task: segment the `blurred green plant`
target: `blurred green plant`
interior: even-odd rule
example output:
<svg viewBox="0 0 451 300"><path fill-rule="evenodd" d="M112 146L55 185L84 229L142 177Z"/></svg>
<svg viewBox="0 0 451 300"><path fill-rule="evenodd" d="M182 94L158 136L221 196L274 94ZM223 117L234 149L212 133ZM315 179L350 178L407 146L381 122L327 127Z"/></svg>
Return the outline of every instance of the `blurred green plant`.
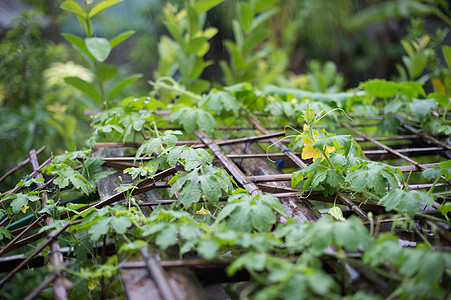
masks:
<svg viewBox="0 0 451 300"><path fill-rule="evenodd" d="M11 28L6 34L5 38L0 41L0 120L0 141L0 155L1 159L0 170L1 175L14 166L15 162L23 160L27 155L29 150L46 145L49 150L57 143L61 147L69 146L59 142L60 138L54 127L48 122L52 114L47 110L44 98L45 80L43 73L53 59L58 59L63 51L57 50L55 46L43 42L40 29L40 15L33 10L22 14L11 22Z"/></svg>
<svg viewBox="0 0 451 300"><path fill-rule="evenodd" d="M108 107L109 103L123 88L142 77L142 74L134 74L116 83L108 90L106 86L107 82L115 78L118 72L118 67L104 63L110 55L112 50L135 33L134 31L125 31L110 40L103 37L93 37L94 31L92 21L93 17L107 8L123 1L121 0L107 0L93 3L93 1L84 1L83 6L73 0L66 0L61 4L61 8L75 15L80 23L87 37L83 39L73 34L67 33L62 34L65 39L71 43L73 47L83 59L89 68L95 76L93 82L89 82L77 76L65 77L65 82L73 86L83 92L85 96L85 102L90 108L97 109L103 107Z"/></svg>
<svg viewBox="0 0 451 300"><path fill-rule="evenodd" d="M11 28L6 34L0 45L0 103L4 106L17 108L22 105L32 105L35 99L40 98L43 90L43 79L41 75L43 71L47 66L50 59L46 52L46 48L41 39L40 24L40 15L36 10L23 13L11 21Z"/></svg>
<svg viewBox="0 0 451 300"><path fill-rule="evenodd" d="M168 2L163 9L164 19L164 24L172 37L162 36L158 46L159 62L158 69L155 75L157 80L163 77L180 77L180 82L184 87L187 90L199 93L206 91L210 85L209 81L199 79L202 73L213 62L204 60L205 55L210 50L209 40L219 32L216 28L210 27L204 29L206 20L206 11L223 1L205 1L201 0L197 1L186 2L185 9L179 10Z"/></svg>

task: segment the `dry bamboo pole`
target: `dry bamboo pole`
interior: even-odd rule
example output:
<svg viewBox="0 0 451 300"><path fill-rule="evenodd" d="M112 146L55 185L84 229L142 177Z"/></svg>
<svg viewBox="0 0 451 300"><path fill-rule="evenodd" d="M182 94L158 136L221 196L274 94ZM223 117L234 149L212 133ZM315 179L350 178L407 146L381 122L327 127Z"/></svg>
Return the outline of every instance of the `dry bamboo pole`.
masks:
<svg viewBox="0 0 451 300"><path fill-rule="evenodd" d="M444 148L448 150L451 150L451 145L449 145L435 138L417 130L414 128L406 124L403 124L402 127L403 127L414 134L418 137L428 141L440 147Z"/></svg>
<svg viewBox="0 0 451 300"><path fill-rule="evenodd" d="M54 298L58 300L64 300L68 299L67 292L67 288L72 288L72 284L62 275L60 274L53 284ZM60 251L60 246L57 239L50 244L50 262L53 266L57 268L61 267L64 263L63 257ZM29 154L30 158L30 162L32 166L34 171L39 170L39 165L37 157L35 150L31 150ZM48 196L46 190L41 193L42 202L40 207L45 208L48 202ZM46 226L54 224L54 219L50 216L46 216L44 221ZM35 176L38 178L43 178L42 174L40 172ZM43 186L43 182L37 182L37 187Z"/></svg>
<svg viewBox="0 0 451 300"><path fill-rule="evenodd" d="M48 165L53 160L53 156L52 156L48 159L41 165L28 176L29 178L33 178L42 171L44 167ZM1 194L0 197L2 197L7 194L10 194L15 193L22 189L24 187L22 186L16 186L16 187L12 189ZM8 200L2 200L1 202L0 200L0 205L7 201Z"/></svg>
<svg viewBox="0 0 451 300"><path fill-rule="evenodd" d="M242 171L234 164L232 160L227 157L221 149L218 144L202 131L197 130L193 132L202 140L202 142L210 148L218 159L222 162L226 169L230 172L232 176L241 186L249 191L250 195L254 196L258 194L260 190L255 184L248 180Z"/></svg>
<svg viewBox="0 0 451 300"><path fill-rule="evenodd" d="M57 269L52 272L43 282L26 296L23 300L32 300L38 297L41 292L49 285L55 281L55 280L61 276L61 269ZM69 262L67 260L62 266L67 268L69 266Z"/></svg>
<svg viewBox="0 0 451 300"><path fill-rule="evenodd" d="M4 277L0 280L0 288L8 281L17 273L21 270L35 257L44 249L57 239L59 235L63 233L69 226L75 225L81 223L81 220L78 220L66 223L63 227L56 231L55 233L48 237L48 240L40 246L29 256L18 265L14 268L14 270L10 272Z"/></svg>
<svg viewBox="0 0 451 300"><path fill-rule="evenodd" d="M0 250L0 257L4 254L9 251L12 251L11 247L24 235L37 225L44 219L44 215L42 215L32 223L25 228L6 245L1 249Z"/></svg>
<svg viewBox="0 0 451 300"><path fill-rule="evenodd" d="M146 247L142 247L140 251L142 256L143 256L146 268L158 287L161 297L165 300L172 300L178 298L174 292L169 281L166 273L157 262L155 258L150 255Z"/></svg>
<svg viewBox="0 0 451 300"><path fill-rule="evenodd" d="M17 171L26 165L30 162L30 158L28 156L28 158L21 162L17 164L17 166L7 172L0 178L0 182L1 182L10 175ZM36 151L36 155L38 155L45 150L46 146L43 146L37 150Z"/></svg>
<svg viewBox="0 0 451 300"><path fill-rule="evenodd" d="M395 150L388 146L387 146L376 140L355 129L349 125L347 124L342 123L341 125L351 131L360 136L366 140L371 142L378 146L379 147L409 162L421 169L425 170L426 168L422 167L422 165L408 157Z"/></svg>
<svg viewBox="0 0 451 300"><path fill-rule="evenodd" d="M252 142L278 137L285 135L285 132L281 131L283 132L270 133L263 135L253 136L242 138L231 139L225 140L220 140L214 141L219 145L228 145L241 143ZM128 147L132 147L137 148L143 144L140 142L136 142L116 143L109 142L105 143L96 143L93 147L100 148L111 148ZM202 147L206 147L206 145L197 141L178 141L175 145L189 145L195 148Z"/></svg>

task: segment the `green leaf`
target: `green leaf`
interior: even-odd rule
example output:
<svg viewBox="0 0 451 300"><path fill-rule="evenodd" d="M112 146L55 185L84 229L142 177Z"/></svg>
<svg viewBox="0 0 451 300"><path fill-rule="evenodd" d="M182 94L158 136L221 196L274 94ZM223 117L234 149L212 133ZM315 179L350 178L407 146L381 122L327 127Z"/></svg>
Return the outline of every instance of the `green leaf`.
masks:
<svg viewBox="0 0 451 300"><path fill-rule="evenodd" d="M118 217L112 217L110 222L113 229L117 234L121 235L126 233L128 228L132 226L132 222L125 216L120 216Z"/></svg>
<svg viewBox="0 0 451 300"><path fill-rule="evenodd" d="M344 183L345 179L343 175L335 170L328 170L327 172L326 181L331 187L336 188L343 183Z"/></svg>
<svg viewBox="0 0 451 300"><path fill-rule="evenodd" d="M28 205L29 197L30 196L22 193L18 193L17 195L16 193L16 198L12 201L10 205L14 214L15 214L19 213L24 206ZM35 201L39 199L39 196L38 198L33 201Z"/></svg>
<svg viewBox="0 0 451 300"><path fill-rule="evenodd" d="M330 290L333 286L334 284L334 280L329 276L322 272L319 272L315 270L315 272L307 276L308 284L309 282L309 287L318 295L325 296Z"/></svg>
<svg viewBox="0 0 451 300"><path fill-rule="evenodd" d="M268 232L273 224L276 222L276 217L274 213L270 207L266 205L262 202L256 204L251 206L250 213L251 224L253 228L260 232Z"/></svg>
<svg viewBox="0 0 451 300"><path fill-rule="evenodd" d="M126 78L120 82L113 88L109 94L107 99L109 100L115 95L121 91L124 87L139 79L144 75L141 74L135 74Z"/></svg>
<svg viewBox="0 0 451 300"><path fill-rule="evenodd" d="M425 117L429 114L431 109L436 108L437 108L437 104L434 99L426 99L422 100L418 99L413 99L412 102L408 103L409 106L412 111L413 112L418 115L419 118L421 122L423 121Z"/></svg>
<svg viewBox="0 0 451 300"><path fill-rule="evenodd" d="M136 33L137 32L133 30L129 30L121 33L115 37L110 41L110 46L112 51L116 46L124 41Z"/></svg>
<svg viewBox="0 0 451 300"><path fill-rule="evenodd" d="M210 260L214 258L216 254L219 249L219 246L215 240L204 240L200 242L197 248L197 250L205 259Z"/></svg>
<svg viewBox="0 0 451 300"><path fill-rule="evenodd" d="M283 216L288 217L282 205L278 199L273 195L271 194L266 194L268 195L264 195L260 196L260 198L265 204L269 205L272 209L278 213Z"/></svg>
<svg viewBox="0 0 451 300"><path fill-rule="evenodd" d="M422 172L421 176L426 179L430 181L439 178L442 174L442 170L441 170L436 167L432 167L432 168L427 169Z"/></svg>
<svg viewBox="0 0 451 300"><path fill-rule="evenodd" d="M155 240L156 245L157 245L161 248L159 249L165 250L170 246L176 244L177 240L177 236L178 230L177 226L174 224L168 224L165 229L165 230L161 231Z"/></svg>
<svg viewBox="0 0 451 300"><path fill-rule="evenodd" d="M74 188L83 191L87 196L92 188L92 186L87 179L82 176L79 172L66 165L66 166L56 169L51 173L59 176L53 182L61 188L64 188L69 185L70 181L74 186Z"/></svg>
<svg viewBox="0 0 451 300"><path fill-rule="evenodd" d="M193 36L199 31L199 15L194 6L187 3L187 7L186 9L188 17L189 25L189 33L192 37Z"/></svg>
<svg viewBox="0 0 451 300"><path fill-rule="evenodd" d="M324 150L326 146L333 147L337 148L338 151L337 144L343 148L345 153L343 154L347 155L348 154L351 147L352 139L351 135L334 135L336 136L331 136L319 139L319 140L312 144L313 148Z"/></svg>
<svg viewBox="0 0 451 300"><path fill-rule="evenodd" d="M202 36L198 36L191 39L190 40L188 44L187 49L188 53L193 54L194 54L199 57L203 57L208 51L210 48L207 37Z"/></svg>
<svg viewBox="0 0 451 300"><path fill-rule="evenodd" d="M203 195L204 195L206 200L212 203L217 204L221 195L222 195L221 189L218 184L214 176L210 176L209 175L205 176L200 176L199 180L200 180L201 187Z"/></svg>
<svg viewBox="0 0 451 300"><path fill-rule="evenodd" d="M217 224L226 218L238 207L236 203L230 203L230 202L226 204L226 206L222 208L222 209L218 215L216 221Z"/></svg>
<svg viewBox="0 0 451 300"><path fill-rule="evenodd" d="M445 202L447 203L443 203L437 210L443 215L445 215L451 211L451 202Z"/></svg>
<svg viewBox="0 0 451 300"><path fill-rule="evenodd" d="M92 38L85 38L85 43L88 50L92 55L98 62L102 62L106 60L110 53L111 52L111 48L110 43L107 39L103 38L100 38L94 37Z"/></svg>
<svg viewBox="0 0 451 300"><path fill-rule="evenodd" d="M439 104L444 107L446 107L450 104L451 100L447 97L446 96L446 95L441 92L439 92L429 93L428 97L432 98Z"/></svg>
<svg viewBox="0 0 451 300"><path fill-rule="evenodd" d="M147 224L144 226L143 227L142 236L145 237L153 235L156 233L164 231L168 223L160 222L159 223Z"/></svg>
<svg viewBox="0 0 451 300"><path fill-rule="evenodd" d="M391 102L384 106L384 114L387 115L390 113L397 113L401 107L404 103L402 102Z"/></svg>
<svg viewBox="0 0 451 300"><path fill-rule="evenodd" d="M214 117L208 112L204 110L200 109L197 112L197 124L199 129L207 133L207 134L211 134L214 130L216 126L216 122Z"/></svg>
<svg viewBox="0 0 451 300"><path fill-rule="evenodd" d="M91 236L91 240L95 242L98 241L101 236L107 234L109 230L109 228L110 218L101 218L97 220L96 221L96 222L91 225L88 231L88 232Z"/></svg>
<svg viewBox="0 0 451 300"><path fill-rule="evenodd" d="M158 148L162 147L162 143L160 138L152 138L142 143L141 145L138 149L135 157L138 158L144 153L148 156L149 156L153 155L154 151L160 149Z"/></svg>
<svg viewBox="0 0 451 300"><path fill-rule="evenodd" d="M428 207L432 207L432 206L434 203L434 197L425 191L419 190L415 193L417 193L417 197L419 198L421 202L425 203Z"/></svg>
<svg viewBox="0 0 451 300"><path fill-rule="evenodd" d="M412 79L414 79L421 75L422 71L423 72L427 62L428 57L427 56L426 52L422 51L416 54L411 61L410 68L408 68L409 70L409 74Z"/></svg>
<svg viewBox="0 0 451 300"><path fill-rule="evenodd" d="M4 239L4 238L11 239L12 239L13 236L12 235L9 230L2 226L0 228L0 241Z"/></svg>
<svg viewBox="0 0 451 300"><path fill-rule="evenodd" d="M190 133L194 131L197 127L197 115L195 110L187 108L183 110L183 112L178 121L188 133Z"/></svg>
<svg viewBox="0 0 451 300"><path fill-rule="evenodd" d="M386 115L382 123L379 124L379 130L383 133L388 132L386 133L396 134L401 123L400 120L393 115L391 114L387 115Z"/></svg>
<svg viewBox="0 0 451 300"><path fill-rule="evenodd" d="M449 69L451 69L451 47L446 45L445 44L442 48L443 56L444 57Z"/></svg>
<svg viewBox="0 0 451 300"><path fill-rule="evenodd" d="M240 23L242 28L243 28L244 32L248 32L252 25L254 14L251 6L249 3L241 1L237 6Z"/></svg>
<svg viewBox="0 0 451 300"><path fill-rule="evenodd" d="M421 265L420 261L421 262L423 257L426 253L422 251L416 251L416 249L405 249L405 257L406 257L402 262L400 267L399 268L399 272L405 276L410 277L411 277L417 272Z"/></svg>
<svg viewBox="0 0 451 300"><path fill-rule="evenodd" d="M237 101L235 96L229 93L221 91L213 92L212 90L205 99L205 103L208 109L212 110L216 115L220 115L224 111L228 112L232 111L235 116L238 115L239 109L240 109L240 105Z"/></svg>
<svg viewBox="0 0 451 300"><path fill-rule="evenodd" d="M435 285L439 282L442 277L444 270L450 266L445 263L444 254L448 256L450 253L442 253L438 251L430 251L421 258L423 258L421 262L416 262L419 264L419 268L418 272L421 276L422 280L429 282L431 284Z"/></svg>
<svg viewBox="0 0 451 300"><path fill-rule="evenodd" d="M115 66L111 66L104 64L101 64L97 65L95 73L99 80L103 81L107 81L111 79L117 74L118 68Z"/></svg>
<svg viewBox="0 0 451 300"><path fill-rule="evenodd" d="M61 35L68 41L74 45L78 47L82 50L87 54L90 55L90 54L86 47L85 40L73 34L67 33L62 33Z"/></svg>
<svg viewBox="0 0 451 300"><path fill-rule="evenodd" d="M81 91L85 93L97 102L102 103L102 98L100 94L96 88L91 84L78 77L65 77L64 80L67 83L75 87Z"/></svg>
<svg viewBox="0 0 451 300"><path fill-rule="evenodd" d="M385 1L381 2L376 2L364 9L359 10L359 12L348 19L346 21L343 25L349 30L355 31L363 29L369 25L374 23L383 22L389 19L414 17L415 16L425 16L433 14L435 9L437 9L434 5L420 2L421 1Z"/></svg>
<svg viewBox="0 0 451 300"><path fill-rule="evenodd" d="M347 181L354 190L360 193L364 191L365 189L372 190L379 195L384 195L385 193L386 183L385 178L379 173L383 167L373 166L364 167L366 165L360 165L357 167L350 168L346 177L346 183Z"/></svg>
<svg viewBox="0 0 451 300"><path fill-rule="evenodd" d="M199 230L197 226L192 225L188 224L184 224L184 225L180 227L180 236L184 239L188 241L193 241L198 240L198 232Z"/></svg>
<svg viewBox="0 0 451 300"><path fill-rule="evenodd" d="M411 192L403 190L397 189L393 189L380 200L386 207L386 211L390 211L399 206L399 210L404 213L411 217L413 217L421 208L420 200L427 204L429 206L431 206L434 200L430 195L425 192Z"/></svg>
<svg viewBox="0 0 451 300"><path fill-rule="evenodd" d="M167 160L170 166L175 166L179 160L182 152L184 151L184 146L178 146L174 147L168 151Z"/></svg>
<svg viewBox="0 0 451 300"><path fill-rule="evenodd" d="M179 196L180 197L176 200L178 204L182 203L185 209L186 209L191 207L193 203L195 203L199 202L201 195L201 189L198 180L193 180L186 184Z"/></svg>
<svg viewBox="0 0 451 300"><path fill-rule="evenodd" d="M396 82L388 81L380 79L373 79L375 80L370 80L361 84L361 87L368 91L370 96L374 97L387 98L392 98L396 96L400 92L410 99L418 97L420 95L425 95L423 87L423 83L415 81L411 82Z"/></svg>
<svg viewBox="0 0 451 300"><path fill-rule="evenodd" d="M273 4L279 1L280 0L256 0L255 2L254 0L255 6L255 10L257 13L261 11L263 11Z"/></svg>
<svg viewBox="0 0 451 300"><path fill-rule="evenodd" d="M139 250L144 247L146 247L148 246L147 242L146 242L142 240L135 240L135 241L128 243L123 244L120 248L118 252L118 253L122 253L125 251L134 252Z"/></svg>
<svg viewBox="0 0 451 300"><path fill-rule="evenodd" d="M89 18L92 18L93 16L107 8L116 4L123 1L124 0L104 0L93 7L90 11L88 15Z"/></svg>
<svg viewBox="0 0 451 300"><path fill-rule="evenodd" d="M195 8L198 13L202 13L207 11L211 9L224 1L225 0L200 0L195 4Z"/></svg>
<svg viewBox="0 0 451 300"><path fill-rule="evenodd" d="M83 9L76 1L72 0L66 0L61 4L60 8L67 11L71 12L82 18L86 18L86 13Z"/></svg>
<svg viewBox="0 0 451 300"><path fill-rule="evenodd" d="M251 231L252 227L250 216L250 205L246 204L245 205L241 205L234 209L227 223L227 227L233 230L239 231L242 232L247 232Z"/></svg>
<svg viewBox="0 0 451 300"><path fill-rule="evenodd" d="M445 161L438 164L439 168L442 169L442 174L445 176L446 180L451 180L451 160L447 160L449 161Z"/></svg>

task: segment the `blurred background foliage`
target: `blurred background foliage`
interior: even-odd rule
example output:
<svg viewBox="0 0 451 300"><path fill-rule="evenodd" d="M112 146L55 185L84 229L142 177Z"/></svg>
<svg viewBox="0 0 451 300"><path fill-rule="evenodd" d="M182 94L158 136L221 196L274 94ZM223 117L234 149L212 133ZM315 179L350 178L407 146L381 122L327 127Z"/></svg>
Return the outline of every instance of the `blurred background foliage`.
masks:
<svg viewBox="0 0 451 300"><path fill-rule="evenodd" d="M257 86L273 84L319 92L337 92L355 86L369 78L385 78L412 79L413 74L401 70L405 64L406 44L401 42L413 17L422 17L426 20L411 24L411 40L434 32L436 38L418 52L434 48L437 43L451 44L446 30L451 26L449 1L443 0L406 0L388 1L360 0L278 0L252 1L226 1L207 13L204 26L218 28L218 33L210 41L210 49L205 58L213 63L204 69L201 78L217 85L226 85L252 79ZM0 27L0 174L4 173L26 157L29 150L46 144L47 154L82 148L89 131L90 117L84 114L84 109L93 109L80 92L65 82L64 77L77 76L88 82L94 81L92 72L83 65L83 61L61 36L62 31L84 37L83 30L77 20L59 8L63 0L4 0L8 2L24 2L31 10L16 16L5 29ZM145 95L149 93L148 80L154 80L159 61L159 42L163 36L170 36L164 22L163 8L168 5L184 7L184 0L126 0L99 14L94 21L94 36L111 38L125 30L135 30L135 35L113 50L106 62L120 67L116 77L121 78L130 73L143 73L143 78L124 89L118 97ZM244 19L262 17L263 21L252 28L242 23ZM247 40L258 35L262 38L251 45L239 45L240 34ZM430 66L434 66L434 60L441 57L426 54ZM245 62L241 65L233 65L237 55ZM242 33L238 32L234 22L241 23ZM258 6L258 9L247 10L248 5ZM18 178L10 177L11 182L16 182ZM234 55L232 47L238 47ZM164 75L181 76L176 73Z"/></svg>

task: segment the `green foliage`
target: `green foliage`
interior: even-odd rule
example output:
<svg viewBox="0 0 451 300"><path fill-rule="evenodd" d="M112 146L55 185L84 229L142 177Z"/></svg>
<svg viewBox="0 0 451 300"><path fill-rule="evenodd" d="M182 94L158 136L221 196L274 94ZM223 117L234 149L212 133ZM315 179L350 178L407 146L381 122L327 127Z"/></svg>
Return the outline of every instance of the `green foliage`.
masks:
<svg viewBox="0 0 451 300"><path fill-rule="evenodd" d="M222 209L216 220L217 224L218 223L227 218L227 226L231 229L237 231L250 232L254 230L261 232L268 232L276 222L276 212L282 216L286 216L286 214L277 198L271 195L265 195L259 194L255 196L252 196L242 190L237 190L229 197L227 205Z"/></svg>
<svg viewBox="0 0 451 300"><path fill-rule="evenodd" d="M411 217L413 217L421 208L421 203L425 204L429 207L431 207L434 201L433 197L427 193L423 191L411 192L403 190L397 189L393 189L386 194L379 202L383 203L387 211L390 211L396 208L402 213L404 213Z"/></svg>
<svg viewBox="0 0 451 300"><path fill-rule="evenodd" d="M88 229L88 234L90 235L90 239L94 242L98 241L100 237L110 232L114 232L119 235L122 235L126 233L128 228L132 226L132 221L129 219L132 217L132 213L128 211L125 207L121 206L115 206L113 207L105 207L99 210L94 210L84 217L82 223L78 226L77 230Z"/></svg>
<svg viewBox="0 0 451 300"><path fill-rule="evenodd" d="M201 130L207 133L207 134L211 134L216 126L216 120L209 112L202 108L198 108L185 106L176 110L171 113L170 120L179 124L182 125L184 130L188 132L192 132L197 129Z"/></svg>
<svg viewBox="0 0 451 300"><path fill-rule="evenodd" d="M199 7L194 3L186 3L186 8L179 11L168 2L163 9L164 19L164 24L172 37L163 36L159 45L158 52L160 57L158 70L156 76L159 77L174 76L176 72L180 72L182 85L188 90L195 92L203 92L210 86L207 81L198 79L205 68L212 64L212 61L205 61L203 58L210 48L208 40L215 36L217 32L216 28L211 27L204 29L206 17L205 9L210 9L223 1L199 1Z"/></svg>
<svg viewBox="0 0 451 300"><path fill-rule="evenodd" d="M200 164L211 163L211 157L206 158L210 161L205 161L205 155L209 156L207 152L201 154L200 150L196 156L189 155L193 157L186 160L185 168L188 170L193 167L192 163L200 165L195 167L188 173L180 173L172 178L169 183L172 183L171 193L174 194L180 190L180 193L176 202L175 205L178 206L182 205L186 209L190 208L193 204L199 202L201 198L215 205L217 205L223 191L226 193L231 193L232 189L232 183L226 171L209 165L200 166L202 165ZM186 151L182 151L181 158L188 153Z"/></svg>
<svg viewBox="0 0 451 300"><path fill-rule="evenodd" d="M360 10L359 14L352 17L346 24L347 27L351 29L364 28L370 24L383 21L394 18L403 18L415 16L425 16L435 14L447 22L451 22L447 16L440 12L435 3L426 3L422 1L414 0L416 1L387 1L374 4L363 10ZM444 2L438 1L437 3L447 9L449 8Z"/></svg>
<svg viewBox="0 0 451 300"><path fill-rule="evenodd" d="M207 96L202 100L207 108L212 111L216 115L221 115L221 113L233 112L234 117L235 116L239 115L240 105L235 96L229 93L223 91L211 90Z"/></svg>
<svg viewBox="0 0 451 300"><path fill-rule="evenodd" d="M251 0L231 3L237 9L233 23L234 41L227 41L226 47L231 57L231 63L221 62L227 87L208 90L210 83L198 78L210 62L203 60L210 47L209 41L218 31L213 28L205 28L207 12L224 1L216 0L187 1L181 11L168 4L162 13L171 38L163 36L159 48L161 56L159 73L149 97L127 97L117 106L110 105L122 88L141 77L134 75L114 84L103 86L108 81L113 82L119 72L117 67L105 64L113 49L132 35L133 31L126 31L109 40L103 37L93 37L92 17L120 1L109 0L82 5L75 1L65 0L61 8L76 15L87 35L85 39L69 34L64 35L88 65L96 81L67 75L64 82L84 92L93 108L104 106L107 110L93 118L94 135L90 141L142 142L136 151L133 166L123 170L132 177L133 183L119 186L114 192L124 194L126 205L105 206L99 209L67 201L68 195L88 194L94 190L97 180L111 173L102 171L102 161L92 156L92 150L80 150L57 156L44 172L56 176L53 187L46 190L50 198L47 206L40 210L40 189L34 187L41 180L35 179L19 181L20 192L3 196L0 217L20 218L23 214L48 213L54 218L54 223L41 228L40 232L60 229L70 221L82 219L81 223L70 227L58 240L68 246L76 259L70 269L77 285L73 297L88 286L96 296L100 279L108 284L116 280L119 267L142 248L152 245L162 258L172 257L175 250L180 258L187 253L209 260L230 260L229 276L244 268L250 275L250 283L240 297L252 297L258 299L371 298L365 286L347 286L354 269L365 275L358 280L384 283L387 291L377 291L374 297L443 299L449 292L450 254L434 249L427 238L415 248L402 248L393 233L381 234L373 216L368 213L369 226L355 216L344 218L341 208L335 202L329 213L312 224L299 224L286 214L291 207L283 205L274 195L260 193L252 196L244 189L234 189L233 181L224 169L213 166L213 158L206 149L177 145L181 131L159 131L158 127L179 123L187 133L199 129L211 135L218 122L239 124L240 113L261 114L264 110L274 124L305 123L304 130L295 137L291 147L300 149L302 160L314 160L307 167L293 172L292 185L302 192L319 190L326 196L342 193L352 201L383 205L387 212L395 211L405 219L401 224L413 232L422 206L432 206L438 194L432 194L436 185L442 178L451 179L450 162L446 161L422 173L422 179L433 183L429 191L412 192L399 188L406 184L400 170L385 164L365 160L360 148L351 136L317 129L320 122L327 124L326 116L332 116L336 124L342 121L334 112L347 110L356 114L376 115L384 104L385 121L381 122L385 131L394 131L400 123L397 113L403 110L413 113L424 126L434 120L431 112L450 106L446 89L427 95L421 81L414 81L425 69L424 57L413 50L414 43L402 43L410 60L404 59L411 81L403 82L372 80L361 84L358 91L340 93L343 82L334 63L310 63L309 90L304 90L266 85L287 79L284 73L288 61L282 57L289 46L278 46L272 19L283 14L284 8L277 1ZM167 183L172 187L163 193L177 198L169 208L160 206L146 214L141 210L140 201L130 195L140 182L172 167L174 173ZM100 264L92 246L104 239L115 243L120 252ZM338 8L337 3L329 4L300 1L307 13L312 11L311 7ZM438 220L448 224L449 203L445 203L438 209L445 217ZM162 108L171 110L170 119L164 119L153 111ZM10 227L1 226L0 240L11 238ZM445 60L450 61L448 48L444 47ZM339 10L345 15L349 7L345 5ZM446 83L446 76L437 78Z"/></svg>
<svg viewBox="0 0 451 300"><path fill-rule="evenodd" d="M61 4L61 8L76 15L85 32L87 37L83 39L74 35L66 33L61 35L67 40L86 62L93 73L96 74L96 82L91 83L77 77L69 77L65 78L66 83L70 84L84 93L95 101L90 103L91 108L96 108L106 106L113 96L120 92L127 85L142 77L141 73L134 75L115 83L108 93L105 89L105 83L115 78L117 71L117 67L106 64L103 62L110 56L111 50L134 34L134 31L127 31L121 33L111 40L101 37L93 37L93 31L92 18L100 12L122 1L123 0L105 0L95 4L90 10L87 5L81 6L75 1L71 0L66 0Z"/></svg>

